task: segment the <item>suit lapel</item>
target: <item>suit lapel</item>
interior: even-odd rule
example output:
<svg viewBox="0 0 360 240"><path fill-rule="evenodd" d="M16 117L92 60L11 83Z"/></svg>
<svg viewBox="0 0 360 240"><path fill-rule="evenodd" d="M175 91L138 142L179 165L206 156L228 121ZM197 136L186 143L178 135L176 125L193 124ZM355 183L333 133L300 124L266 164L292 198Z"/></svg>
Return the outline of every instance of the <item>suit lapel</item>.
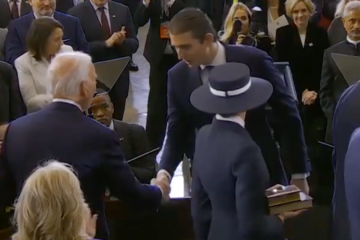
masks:
<svg viewBox="0 0 360 240"><path fill-rule="evenodd" d="M113 2L111 1L108 2L109 10L109 16L111 29L111 33L117 32L120 31L122 26L121 26L118 24L120 21L119 17L114 10L115 10L115 7Z"/></svg>
<svg viewBox="0 0 360 240"><path fill-rule="evenodd" d="M90 1L85 1L84 8L84 15L89 17L89 23L87 24L91 24L94 32L98 33L102 33L105 39L105 34L102 27L95 10L93 6L91 5Z"/></svg>
<svg viewBox="0 0 360 240"><path fill-rule="evenodd" d="M31 6L29 5L28 1L24 0L22 0L21 3L20 12L20 16L23 16L31 12L32 10Z"/></svg>
<svg viewBox="0 0 360 240"><path fill-rule="evenodd" d="M203 84L202 82L201 75L201 68L199 67L194 67L190 68L189 84L190 96L192 92Z"/></svg>

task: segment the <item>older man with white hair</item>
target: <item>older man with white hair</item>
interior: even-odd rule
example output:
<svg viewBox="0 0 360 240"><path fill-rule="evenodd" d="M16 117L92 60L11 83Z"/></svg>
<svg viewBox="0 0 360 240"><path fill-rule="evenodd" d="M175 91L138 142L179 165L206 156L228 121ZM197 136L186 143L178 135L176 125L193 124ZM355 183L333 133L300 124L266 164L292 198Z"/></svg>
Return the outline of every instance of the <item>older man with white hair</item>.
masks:
<svg viewBox="0 0 360 240"><path fill-rule="evenodd" d="M27 177L41 162L50 158L72 165L77 172L87 202L93 212L99 215L99 221L96 238L108 240L108 231L106 223L102 198L107 186L114 196L129 204L142 207L156 208L160 205L162 198L167 197L170 189L167 180L152 180L152 186L140 184L133 174L129 166L126 162L121 152L120 143L116 133L82 114L82 112L90 107L96 84L96 74L90 56L79 52L60 54L54 58L49 67L48 72L49 93L54 95L53 102L42 110L18 119L10 123L6 132L0 156L0 210L6 204L11 204L20 192L23 184Z"/></svg>

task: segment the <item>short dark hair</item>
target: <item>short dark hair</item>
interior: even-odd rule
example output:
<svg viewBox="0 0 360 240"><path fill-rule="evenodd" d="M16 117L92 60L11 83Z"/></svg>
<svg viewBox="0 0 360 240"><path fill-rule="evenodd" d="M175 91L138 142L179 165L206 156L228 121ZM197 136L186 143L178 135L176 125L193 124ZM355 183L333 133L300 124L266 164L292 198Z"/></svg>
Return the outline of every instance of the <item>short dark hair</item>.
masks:
<svg viewBox="0 0 360 240"><path fill-rule="evenodd" d="M58 21L50 17L41 17L36 19L32 22L27 35L27 46L28 50L33 56L39 62L44 55L48 39L55 29L59 28L63 30L64 29L62 24Z"/></svg>
<svg viewBox="0 0 360 240"><path fill-rule="evenodd" d="M182 34L190 31L193 37L201 42L205 40L206 35L210 33L214 36L214 42L217 38L217 34L213 26L212 22L205 13L203 13L200 9L192 8L185 8L176 14L171 20L169 25L169 29L170 33L175 35L178 34Z"/></svg>

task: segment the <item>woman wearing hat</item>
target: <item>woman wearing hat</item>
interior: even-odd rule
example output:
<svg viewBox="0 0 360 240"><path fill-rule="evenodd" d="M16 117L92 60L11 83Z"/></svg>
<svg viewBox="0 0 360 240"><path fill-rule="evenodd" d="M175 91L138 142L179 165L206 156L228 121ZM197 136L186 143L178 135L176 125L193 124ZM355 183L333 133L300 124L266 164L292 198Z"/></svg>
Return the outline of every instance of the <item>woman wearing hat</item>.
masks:
<svg viewBox="0 0 360 240"><path fill-rule="evenodd" d="M204 126L197 134L195 152L193 161L192 188L192 213L196 237L200 240L217 240L254 239L259 240L284 239L283 226L284 219L295 216L298 212L287 213L277 216L268 215L268 206L265 194L266 189L270 186L269 174L260 149L245 129L245 117L247 111L258 107L266 103L270 97L273 91L272 85L266 80L250 77L250 70L246 65L238 63L228 63L214 68L209 77L209 84L204 84L193 92L191 96L191 102L193 106L201 111L216 115L211 125Z"/></svg>

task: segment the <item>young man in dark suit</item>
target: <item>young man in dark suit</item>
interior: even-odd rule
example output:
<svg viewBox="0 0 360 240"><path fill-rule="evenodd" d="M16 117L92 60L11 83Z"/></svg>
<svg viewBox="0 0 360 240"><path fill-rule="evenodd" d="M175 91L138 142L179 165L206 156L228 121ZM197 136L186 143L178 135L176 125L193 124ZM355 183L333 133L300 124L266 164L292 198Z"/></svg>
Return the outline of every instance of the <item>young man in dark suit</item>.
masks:
<svg viewBox="0 0 360 240"><path fill-rule="evenodd" d="M79 19L90 46L90 55L92 56L93 62L105 61L123 57L130 56L137 51L139 44L129 8L122 4L106 0L88 0L70 9L67 13ZM123 72L109 94L114 105L114 118L122 121L125 108L126 100L129 90L130 79L129 68L127 67Z"/></svg>
<svg viewBox="0 0 360 240"><path fill-rule="evenodd" d="M113 118L114 107L108 94L105 90L98 89L96 95L92 101L91 107L91 111L94 119L110 129L115 131L119 138L123 154L126 160L132 159L151 150L148 141L145 130L142 126L135 124L131 124L114 119ZM151 179L155 176L155 162L156 162L154 154L153 154L130 163L131 168L139 181L143 183L150 183Z"/></svg>
<svg viewBox="0 0 360 240"><path fill-rule="evenodd" d="M307 155L306 146L304 140L303 129L296 104L290 91L286 86L270 57L264 52L253 47L245 46L224 45L217 41L216 34L210 21L204 13L196 9L188 8L178 13L170 22L169 28L171 43L177 50L179 58L183 60L173 67L168 74L168 108L167 133L163 147L163 151L160 163L158 176L166 175L171 176L180 162L185 152L191 160L193 156L195 136L195 131L205 125L211 123L212 115L201 112L193 108L189 102L190 94L203 84L207 84L209 73L212 67L231 62L243 63L249 67L251 76L266 79L273 85L274 91L268 103L272 108L276 120L280 122L279 128L287 143L286 150L292 154L291 170L292 182L305 192L309 191L306 178L310 170ZM256 143L260 146L270 174L271 184L288 184L279 155L278 150L273 138L264 107L249 111L246 120L246 128Z"/></svg>
<svg viewBox="0 0 360 240"><path fill-rule="evenodd" d="M44 16L52 17L59 21L63 25L64 29L64 33L63 40L64 44L69 45L76 51L88 52L89 51L87 42L79 20L80 19L61 13L55 11L56 5L56 0L49 0L45 1L39 0L30 0L29 3L32 7L33 12L20 18L14 20L9 24L8 31L5 42L5 60L12 65L14 65L15 58L16 59L27 51L27 42L26 42L28 30L29 30L31 23L34 19Z"/></svg>
<svg viewBox="0 0 360 240"><path fill-rule="evenodd" d="M267 169L260 149L245 129L245 118L247 111L259 107L267 102L273 91L271 83L262 79L250 77L250 70L246 65L238 63L228 63L223 65L215 67L208 77L209 84L205 84L195 90L192 94L190 100L193 106L199 110L211 114L216 114L211 124L201 128L197 135L193 164L192 195L191 208L196 236L198 240L216 240L255 239L259 240L272 239L284 239L283 222L286 218L294 216L298 213L285 213L278 216L274 215L270 216L265 195L270 183Z"/></svg>

